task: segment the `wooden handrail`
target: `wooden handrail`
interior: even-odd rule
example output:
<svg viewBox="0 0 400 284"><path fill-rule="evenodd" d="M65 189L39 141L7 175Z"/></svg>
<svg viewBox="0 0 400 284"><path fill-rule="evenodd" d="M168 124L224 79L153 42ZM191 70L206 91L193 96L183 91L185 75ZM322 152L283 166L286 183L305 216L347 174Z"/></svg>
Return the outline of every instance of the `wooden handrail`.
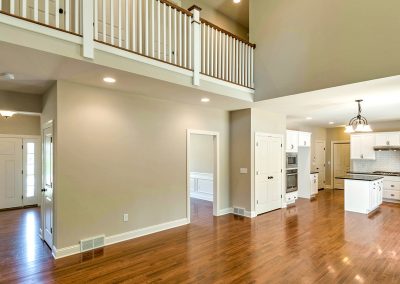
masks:
<svg viewBox="0 0 400 284"><path fill-rule="evenodd" d="M159 3L164 3L172 8L173 8L183 13L184 14L185 14L190 17L193 15L191 12L171 2L167 0L156 0L161 2Z"/></svg>
<svg viewBox="0 0 400 284"><path fill-rule="evenodd" d="M250 46L255 49L256 48L256 44L251 43L248 41L226 30L208 21L203 18L200 18L201 22L207 25L212 27L213 28L230 36Z"/></svg>

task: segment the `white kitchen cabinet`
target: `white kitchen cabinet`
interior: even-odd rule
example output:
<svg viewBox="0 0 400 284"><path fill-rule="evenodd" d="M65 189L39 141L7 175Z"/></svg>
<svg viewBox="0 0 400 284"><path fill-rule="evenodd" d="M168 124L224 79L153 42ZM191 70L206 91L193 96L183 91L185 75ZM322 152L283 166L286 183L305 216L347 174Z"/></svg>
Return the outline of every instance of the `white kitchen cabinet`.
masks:
<svg viewBox="0 0 400 284"><path fill-rule="evenodd" d="M311 133L307 132L300 132L298 133L299 139L298 146L301 147L310 147L311 145Z"/></svg>
<svg viewBox="0 0 400 284"><path fill-rule="evenodd" d="M378 146L400 146L400 134L396 132L392 132L394 133L377 133L376 136L376 141L375 145Z"/></svg>
<svg viewBox="0 0 400 284"><path fill-rule="evenodd" d="M398 177L384 177L383 188L383 198L388 201L400 202L400 178Z"/></svg>
<svg viewBox="0 0 400 284"><path fill-rule="evenodd" d="M375 134L359 134L355 135L351 135L351 159L356 159L375 160L375 152L374 147L376 142L375 138Z"/></svg>
<svg viewBox="0 0 400 284"><path fill-rule="evenodd" d="M383 178L381 177L376 180L363 180L355 179L351 178L345 179L344 200L345 210L348 211L360 213L367 214L373 211L379 207L382 203L383 185Z"/></svg>
<svg viewBox="0 0 400 284"><path fill-rule="evenodd" d="M286 132L286 152L298 152L299 133L298 131L288 130Z"/></svg>

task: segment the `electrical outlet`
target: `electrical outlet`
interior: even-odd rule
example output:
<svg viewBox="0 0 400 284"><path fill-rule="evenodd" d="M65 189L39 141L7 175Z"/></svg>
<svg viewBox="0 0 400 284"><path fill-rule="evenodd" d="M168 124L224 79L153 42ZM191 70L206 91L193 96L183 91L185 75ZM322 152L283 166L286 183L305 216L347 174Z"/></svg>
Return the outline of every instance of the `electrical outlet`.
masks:
<svg viewBox="0 0 400 284"><path fill-rule="evenodd" d="M128 214L124 214L123 217L123 221L126 222L128 221Z"/></svg>
<svg viewBox="0 0 400 284"><path fill-rule="evenodd" d="M243 174L247 174L248 173L248 169L246 168L240 168L240 173Z"/></svg>

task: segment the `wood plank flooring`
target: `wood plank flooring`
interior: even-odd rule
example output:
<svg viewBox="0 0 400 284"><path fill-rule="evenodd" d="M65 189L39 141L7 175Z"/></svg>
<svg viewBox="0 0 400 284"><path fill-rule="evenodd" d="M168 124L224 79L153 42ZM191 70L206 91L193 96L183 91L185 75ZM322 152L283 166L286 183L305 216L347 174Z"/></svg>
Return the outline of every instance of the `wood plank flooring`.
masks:
<svg viewBox="0 0 400 284"><path fill-rule="evenodd" d="M0 283L85 283L89 282L106 283L291 283L400 283L400 205L384 204L379 211L370 216L353 213L344 213L343 208L343 191L320 191L316 201L301 199L293 207L268 213L253 219L243 218L231 215L216 218L212 216L212 204L206 201L192 200L192 224L114 245L96 251L57 260L52 259L50 252L37 236L36 231L39 225L39 217L37 209L27 209L0 213Z"/></svg>

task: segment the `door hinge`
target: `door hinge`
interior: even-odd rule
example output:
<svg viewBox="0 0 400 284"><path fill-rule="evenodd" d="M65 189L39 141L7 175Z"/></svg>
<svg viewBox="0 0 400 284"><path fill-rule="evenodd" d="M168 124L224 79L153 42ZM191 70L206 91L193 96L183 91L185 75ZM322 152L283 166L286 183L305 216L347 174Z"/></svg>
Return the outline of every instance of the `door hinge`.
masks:
<svg viewBox="0 0 400 284"><path fill-rule="evenodd" d="M24 146L22 144L21 148L24 149Z"/></svg>
<svg viewBox="0 0 400 284"><path fill-rule="evenodd" d="M283 198L283 195L281 193L281 198Z"/></svg>
<svg viewBox="0 0 400 284"><path fill-rule="evenodd" d="M257 199L257 205L259 203Z"/></svg>
<svg viewBox="0 0 400 284"><path fill-rule="evenodd" d="M50 232L53 233L53 228L52 229L51 227Z"/></svg>
<svg viewBox="0 0 400 284"><path fill-rule="evenodd" d="M326 149L327 148L324 148L324 152Z"/></svg>
<svg viewBox="0 0 400 284"><path fill-rule="evenodd" d="M283 144L281 144L281 149L283 146Z"/></svg>
<svg viewBox="0 0 400 284"><path fill-rule="evenodd" d="M259 145L258 141L257 143L256 141L256 147L260 146Z"/></svg>
<svg viewBox="0 0 400 284"><path fill-rule="evenodd" d="M21 173L24 174L24 171L22 169Z"/></svg>
<svg viewBox="0 0 400 284"><path fill-rule="evenodd" d="M22 194L21 199L24 199Z"/></svg>
<svg viewBox="0 0 400 284"><path fill-rule="evenodd" d="M281 174L283 172L282 168L281 170Z"/></svg>
<svg viewBox="0 0 400 284"><path fill-rule="evenodd" d="M50 137L50 142L53 143L53 137Z"/></svg>

